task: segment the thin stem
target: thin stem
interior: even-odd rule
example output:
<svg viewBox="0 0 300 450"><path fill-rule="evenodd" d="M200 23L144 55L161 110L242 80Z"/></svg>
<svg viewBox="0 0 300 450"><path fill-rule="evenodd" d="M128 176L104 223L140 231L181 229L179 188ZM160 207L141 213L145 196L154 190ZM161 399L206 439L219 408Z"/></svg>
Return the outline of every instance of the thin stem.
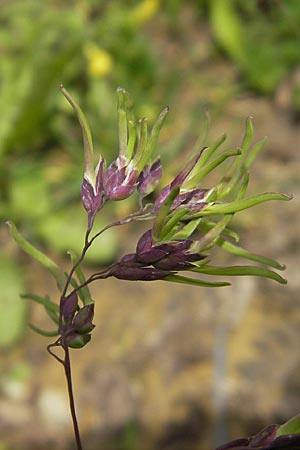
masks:
<svg viewBox="0 0 300 450"><path fill-rule="evenodd" d="M93 282L93 281L106 279L110 277L111 275L110 270L119 264L117 263L108 267L105 271L97 273L94 274L90 277L83 283L75 287L72 292L74 293L79 291L79 290Z"/></svg>
<svg viewBox="0 0 300 450"><path fill-rule="evenodd" d="M69 351L68 347L61 342L61 337L55 342L47 346L47 350L57 361L63 365L65 373L67 383L69 402L70 410L72 419L75 438L76 442L77 450L83 450L80 435L75 406L73 388L72 384L71 367ZM64 359L61 358L52 351L52 347L61 347L64 351Z"/></svg>
<svg viewBox="0 0 300 450"><path fill-rule="evenodd" d="M135 220L142 219L148 220L149 219L153 218L153 214L145 212L142 210L131 214L124 219L117 221L114 222L106 226L94 235L89 242L90 246L92 244L95 239L99 237L102 233L113 227L120 226L127 224Z"/></svg>
<svg viewBox="0 0 300 450"><path fill-rule="evenodd" d="M90 233L92 228L90 225L88 228L85 237L85 243L81 254L79 258L72 268L71 269L67 278L64 289L62 293L62 297L66 295L67 290L70 283L73 275L75 271L80 264L83 260L85 256L87 251L90 247L95 239L108 229L112 227L117 226L121 224L120 222L115 222L106 226L90 239L89 238Z"/></svg>
<svg viewBox="0 0 300 450"><path fill-rule="evenodd" d="M92 242L88 240L90 231L89 229L86 233L85 238L85 244L81 254L78 260L75 264L71 269L66 281L64 289L62 293L62 297L64 297L65 296L72 277L75 271L80 264L84 258L86 253Z"/></svg>
<svg viewBox="0 0 300 450"><path fill-rule="evenodd" d="M113 227L124 225L134 220L139 218L144 219L148 219L152 218L152 214L145 211L139 211L139 212L131 214L129 216L122 220L114 222L108 225L103 228L93 236L89 238L91 230L92 230L93 222L88 226L85 237L85 243L81 254L79 258L75 264L71 269L67 278L64 289L62 293L62 297L65 296L72 277L74 273L77 268L81 263L85 257L86 253L94 241L102 234L109 229Z"/></svg>
<svg viewBox="0 0 300 450"><path fill-rule="evenodd" d="M48 345L47 348L48 353L52 356L60 363L64 366L65 362L65 361L53 352L52 349L54 347L61 347L60 341L61 337L59 337L59 338L55 343L51 344Z"/></svg>
<svg viewBox="0 0 300 450"><path fill-rule="evenodd" d="M71 368L69 351L68 346L64 347L65 354L64 367L68 390L69 402L70 410L72 418L75 438L77 447L77 450L83 450L83 448L81 442L80 434L79 429L76 413L74 398L71 373Z"/></svg>
<svg viewBox="0 0 300 450"><path fill-rule="evenodd" d="M69 348L64 343L63 337L60 337L56 342L47 346L48 351L56 360L62 364L64 368L67 385L70 409L73 425L75 440L76 440L77 450L83 450L80 435L75 406L71 372L71 365L69 352ZM89 221L87 230L85 236L85 242L80 257L71 269L67 277L65 285L61 296L61 300L65 296L72 279L73 274L84 259L86 253L96 238L98 237L109 228L122 225L131 221L138 217L140 214L134 214L121 221L113 222L112 224L108 225L102 229L91 238L90 235L94 221L95 216ZM93 274L89 279L79 286L78 286L72 291L75 292L97 279L102 279L110 277L110 270L117 264L112 264L110 267L105 269L104 271ZM61 347L64 351L65 354L64 359L61 358L52 351L52 347ZM60 310L60 324L62 320L62 310Z"/></svg>

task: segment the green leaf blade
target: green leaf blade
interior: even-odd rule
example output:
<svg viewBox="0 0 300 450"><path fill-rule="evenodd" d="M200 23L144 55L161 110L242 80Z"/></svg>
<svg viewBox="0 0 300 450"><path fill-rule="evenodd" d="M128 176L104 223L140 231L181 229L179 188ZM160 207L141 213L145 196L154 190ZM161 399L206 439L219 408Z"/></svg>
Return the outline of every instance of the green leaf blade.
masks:
<svg viewBox="0 0 300 450"><path fill-rule="evenodd" d="M287 284L287 280L286 280L277 273L267 269L261 267L255 266L230 266L226 267L208 266L204 266L197 268L191 270L194 272L201 273L209 275L235 276L254 276L263 277L275 280L281 284Z"/></svg>
<svg viewBox="0 0 300 450"><path fill-rule="evenodd" d="M61 84L61 92L65 97L72 107L76 114L82 131L84 146L85 171L85 174L94 186L96 176L94 168L94 157L93 144L91 132L87 121L85 116L83 112L77 103L65 88Z"/></svg>
<svg viewBox="0 0 300 450"><path fill-rule="evenodd" d="M10 221L6 222L10 229L13 238L20 248L26 253L38 262L50 272L56 280L58 286L60 290L63 290L65 283L66 278L57 264L50 258L26 240L17 229L14 223Z"/></svg>
<svg viewBox="0 0 300 450"><path fill-rule="evenodd" d="M35 302L44 306L46 312L52 321L57 325L59 324L59 307L56 303L52 302L48 296L42 297L35 294L29 293L27 294L21 294L21 298L34 301Z"/></svg>
<svg viewBox="0 0 300 450"><path fill-rule="evenodd" d="M237 151L225 152L223 153L218 157L203 167L196 173L195 169L192 171L196 174L191 177L187 183L184 183L184 188L188 189L198 185L205 177L209 173L211 172L218 166L227 159L231 157L237 156L241 154L240 150L235 150Z"/></svg>
<svg viewBox="0 0 300 450"><path fill-rule="evenodd" d="M54 337L59 336L59 334L57 330L49 331L43 330L40 328L30 323L29 326L32 330L41 335L45 337Z"/></svg>
<svg viewBox="0 0 300 450"><path fill-rule="evenodd" d="M84 305L85 306L89 304L94 303L93 299L92 299L88 285L84 286L78 290L78 294ZM76 275L80 284L81 285L82 285L86 283L86 279L79 265L75 270ZM69 251L68 253L70 256L73 265L77 264L76 263L77 258L74 252Z"/></svg>
<svg viewBox="0 0 300 450"><path fill-rule="evenodd" d="M243 248L225 240L225 239L219 237L215 242L219 246L230 253L240 257L254 261L274 268L278 270L284 270L286 266L281 264L274 260L248 251Z"/></svg>
<svg viewBox="0 0 300 450"><path fill-rule="evenodd" d="M204 287L221 287L230 286L230 282L212 282L204 280L196 279L182 276L178 275L170 275L166 277L165 276L164 280L177 283L186 284Z"/></svg>
<svg viewBox="0 0 300 450"><path fill-rule="evenodd" d="M276 437L284 435L295 434L300 434L300 414L297 414L297 415L293 417L279 427L276 432Z"/></svg>
<svg viewBox="0 0 300 450"><path fill-rule="evenodd" d="M226 214L230 214L247 209L262 203L274 200L278 200L289 201L293 197L285 194L277 193L264 193L251 197L231 202L219 204L210 205L206 207L199 213L193 217Z"/></svg>
<svg viewBox="0 0 300 450"><path fill-rule="evenodd" d="M170 210L174 200L177 196L180 190L180 186L176 186L170 193L166 199L162 204L160 207L156 217L155 220L153 227L153 236L154 240L159 240L165 224L167 216Z"/></svg>

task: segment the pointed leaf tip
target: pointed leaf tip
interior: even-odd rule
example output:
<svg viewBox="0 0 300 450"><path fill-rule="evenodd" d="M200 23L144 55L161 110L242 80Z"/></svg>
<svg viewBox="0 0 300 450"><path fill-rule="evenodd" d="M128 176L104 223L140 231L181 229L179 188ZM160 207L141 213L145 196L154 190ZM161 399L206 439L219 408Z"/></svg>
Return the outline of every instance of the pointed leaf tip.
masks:
<svg viewBox="0 0 300 450"><path fill-rule="evenodd" d="M230 267L212 266L207 265L197 268L191 270L194 272L201 273L209 275L226 276L255 276L269 278L274 280L282 284L287 284L287 280L285 279L275 272L261 267L255 266L228 266Z"/></svg>
<svg viewBox="0 0 300 450"><path fill-rule="evenodd" d="M126 89L122 87L118 87L117 90L116 90L119 102L124 101L125 106L128 108L132 107L134 103L132 96L129 93Z"/></svg>
<svg viewBox="0 0 300 450"><path fill-rule="evenodd" d="M192 278L187 277L178 275L174 274L176 275L169 275L163 279L170 282L174 282L183 284L187 284L204 287L224 287L232 285L230 284L232 283L220 281L222 282L212 282L204 280Z"/></svg>
<svg viewBox="0 0 300 450"><path fill-rule="evenodd" d="M77 116L81 129L83 138L84 148L85 173L85 174L94 185L96 177L94 167L94 161L93 144L91 132L87 121L85 116L83 112L78 104L62 84L60 87L62 93L69 103L73 109Z"/></svg>
<svg viewBox="0 0 300 450"><path fill-rule="evenodd" d="M41 335L45 337L55 337L59 335L58 331L57 330L49 331L43 330L40 328L30 323L28 325L32 330Z"/></svg>
<svg viewBox="0 0 300 450"><path fill-rule="evenodd" d="M279 427L276 432L276 437L281 436L293 434L300 434L300 414L297 414L297 415L293 417L283 424L279 426Z"/></svg>

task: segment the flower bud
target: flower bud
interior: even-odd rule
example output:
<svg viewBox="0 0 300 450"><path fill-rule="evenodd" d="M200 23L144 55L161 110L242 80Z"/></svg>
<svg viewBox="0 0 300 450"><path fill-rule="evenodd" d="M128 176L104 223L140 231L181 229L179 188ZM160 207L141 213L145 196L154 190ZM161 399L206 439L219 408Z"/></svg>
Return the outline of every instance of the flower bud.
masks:
<svg viewBox="0 0 300 450"><path fill-rule="evenodd" d="M104 189L105 197L109 200L120 200L124 199L128 197L133 193L137 186L136 182L139 174L131 162L127 166L124 157L120 157L115 161L113 161L107 169L104 178Z"/></svg>
<svg viewBox="0 0 300 450"><path fill-rule="evenodd" d="M70 325L77 310L78 304L78 298L76 292L72 292L69 296L65 297L62 297L60 301L60 311L62 322L61 326L59 327L64 329Z"/></svg>
<svg viewBox="0 0 300 450"><path fill-rule="evenodd" d="M85 334L91 332L95 326L92 322L94 315L94 303L90 303L79 310L74 319L72 324L72 328L77 332L81 334Z"/></svg>
<svg viewBox="0 0 300 450"><path fill-rule="evenodd" d="M189 175L193 172L193 170L197 164L201 156L203 151L206 148L202 148L194 158L189 161L186 165L177 175L170 184L164 187L158 196L155 202L154 209L157 212L162 205L169 196L173 189L177 187L181 187L188 179Z"/></svg>
<svg viewBox="0 0 300 450"><path fill-rule="evenodd" d="M152 245L152 231L153 230L149 229L142 235L137 244L136 251L137 254L139 254L143 252L148 251L151 249Z"/></svg>
<svg viewBox="0 0 300 450"><path fill-rule="evenodd" d="M81 348L87 344L91 339L91 336L88 334L80 334L75 332L71 332L65 336L65 343L68 347L76 349L77 348Z"/></svg>
<svg viewBox="0 0 300 450"><path fill-rule="evenodd" d="M200 211L203 207L207 205L207 203L203 200L207 194L208 190L206 189L201 189L195 188L197 189L188 190L181 193L174 199L171 209L175 209L179 207L179 206L183 206L188 208L193 211L198 210Z"/></svg>
<svg viewBox="0 0 300 450"><path fill-rule="evenodd" d="M164 271L154 268L145 268L137 267L133 268L129 267L118 266L112 270L111 275L119 279L131 281L151 281L160 280L166 277L172 273L170 272Z"/></svg>
<svg viewBox="0 0 300 450"><path fill-rule="evenodd" d="M148 195L154 191L158 184L162 174L162 171L160 159L157 159L151 166L147 165L144 169L140 175L138 179L138 190L141 196L144 197Z"/></svg>
<svg viewBox="0 0 300 450"><path fill-rule="evenodd" d="M152 230L148 230L141 237L137 245L135 257L136 261L144 265L152 264L157 269L171 271L184 270L193 266L192 263L203 259L203 256L195 252L190 252L191 246L193 245L193 241L188 239L153 245L152 238Z"/></svg>
<svg viewBox="0 0 300 450"><path fill-rule="evenodd" d="M156 267L162 270L170 270L174 271L185 270L194 267L192 263L200 260L204 257L200 255L195 253L193 254L180 253L176 254L176 253L172 255L167 255L166 257L155 263L155 267Z"/></svg>
<svg viewBox="0 0 300 450"><path fill-rule="evenodd" d="M83 205L85 209L89 215L94 215L98 212L103 205L104 201L103 194L104 196L103 188L104 166L104 159L100 156L99 162L95 170L95 182L93 183L85 173L81 189L81 197Z"/></svg>

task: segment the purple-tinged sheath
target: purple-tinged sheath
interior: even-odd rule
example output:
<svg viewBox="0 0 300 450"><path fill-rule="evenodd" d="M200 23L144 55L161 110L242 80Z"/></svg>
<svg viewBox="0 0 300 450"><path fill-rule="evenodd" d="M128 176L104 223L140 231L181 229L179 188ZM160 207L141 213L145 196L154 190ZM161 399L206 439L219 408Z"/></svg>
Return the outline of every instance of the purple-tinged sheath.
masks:
<svg viewBox="0 0 300 450"><path fill-rule="evenodd" d="M102 207L104 203L104 194L103 187L104 169L105 161L101 156L95 171L96 178L94 185L85 175L81 188L81 197L83 205L88 214L89 217L94 217L96 214Z"/></svg>
<svg viewBox="0 0 300 450"><path fill-rule="evenodd" d="M114 268L111 272L111 276L121 279L131 281L154 281L163 279L172 273L172 272L163 271L156 268L140 267L125 267L121 265Z"/></svg>
<svg viewBox="0 0 300 450"><path fill-rule="evenodd" d="M138 180L138 190L141 196L145 197L154 191L158 184L161 178L162 174L162 168L160 159L155 160L151 166L147 164L139 176Z"/></svg>
<svg viewBox="0 0 300 450"><path fill-rule="evenodd" d="M129 197L133 193L137 187L137 181L139 173L136 169L132 164L128 164L124 157L118 157L116 161L113 161L107 169L104 178L104 190L105 198L109 200L122 200Z"/></svg>
<svg viewBox="0 0 300 450"><path fill-rule="evenodd" d="M158 196L155 202L154 207L154 211L157 212L161 206L168 197L171 192L175 187L182 186L189 176L199 160L205 148L204 146L194 158L189 161L186 165L178 174L171 183L164 187Z"/></svg>
<svg viewBox="0 0 300 450"><path fill-rule="evenodd" d="M61 314L60 332L61 332L65 331L71 324L78 307L78 298L76 292L72 292L69 296L65 297L62 297L60 301L60 316Z"/></svg>
<svg viewBox="0 0 300 450"><path fill-rule="evenodd" d="M193 243L193 240L181 240L153 245L152 238L152 230L147 230L138 241L135 253L125 255L120 261L116 267L112 270L111 275L121 279L132 280L155 280L162 279L176 271L185 270L193 267L193 263L202 260L204 257L198 253L188 252Z"/></svg>

